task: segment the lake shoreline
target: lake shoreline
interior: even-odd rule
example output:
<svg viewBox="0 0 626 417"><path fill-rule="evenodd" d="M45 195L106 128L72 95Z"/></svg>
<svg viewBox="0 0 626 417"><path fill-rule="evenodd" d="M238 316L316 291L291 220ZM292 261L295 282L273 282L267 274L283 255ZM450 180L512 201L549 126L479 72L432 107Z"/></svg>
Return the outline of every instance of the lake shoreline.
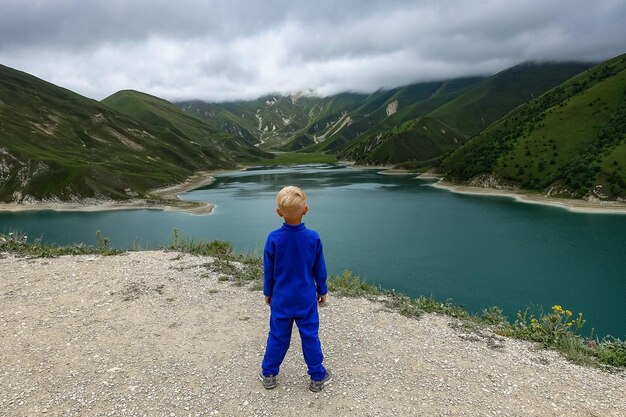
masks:
<svg viewBox="0 0 626 417"><path fill-rule="evenodd" d="M152 190L148 194L155 199L106 200L89 198L76 202L65 202L57 200L22 203L0 203L0 211L16 212L49 210L56 211L90 212L132 210L148 210L175 211L198 215L211 214L216 205L208 202L180 200L179 195L212 184L215 180L214 174L220 173L235 172L252 168L257 166L244 166L237 169L228 170L202 171L195 173L180 183ZM338 162L348 168L372 170L379 170L376 174L391 176L399 176L416 175L416 179L438 180L429 186L458 194L493 197L506 197L511 198L520 203L533 204L561 208L571 212L590 214L626 214L626 204L613 201L605 201L593 202L582 200L546 197L538 194L525 194L515 191L462 185L449 182L439 175L428 173L421 174L402 169L396 169L391 166L358 165L347 161Z"/></svg>
<svg viewBox="0 0 626 417"><path fill-rule="evenodd" d="M5 324L0 329L0 338L6 341L0 368L3 379L0 401L7 415L136 415L138 410L153 415L260 415L279 406L281 416L301 416L304 402L318 417L345 415L406 415L538 415L590 415L616 416L625 414L623 373L611 373L570 363L556 352L537 348L532 343L498 335L490 328L465 329L457 318L428 312L415 319L382 307L379 301L338 296L331 291L328 303L319 310L326 366L334 371L336 379L319 394L311 394L297 334L281 368L277 389L266 392L257 378L267 337L270 311L264 302L261 287L252 284L238 285L235 277L218 270L220 263L214 258L172 251L137 251L111 256L87 255L35 258L3 253L0 257L0 273L5 281L0 313ZM554 383L555 376L565 383Z"/></svg>
<svg viewBox="0 0 626 417"><path fill-rule="evenodd" d="M520 203L533 204L561 208L571 212L590 214L617 214L626 215L626 204L612 201L606 202L593 202L582 200L546 197L538 194L523 194L516 191L460 185L445 181L442 177L431 174L417 175L416 179L432 179L437 181L429 185L435 188L459 194L493 197L506 197L511 198Z"/></svg>
<svg viewBox="0 0 626 417"><path fill-rule="evenodd" d="M43 201L24 203L0 203L0 211L16 212L50 210L55 211L91 212L129 210L137 210L141 209L148 210L177 211L197 215L210 214L216 206L212 203L197 201L186 201L179 198L180 194L212 184L215 180L214 174L225 171L202 171L194 174L181 183L153 190L148 193L155 199L134 199L122 201L118 200L86 199L77 202Z"/></svg>
<svg viewBox="0 0 626 417"><path fill-rule="evenodd" d="M506 197L511 198L520 203L542 205L552 207L561 208L574 213L597 214L617 214L626 215L626 203L622 203L614 201L601 201L593 202L584 200L548 197L537 194L526 194L510 190L506 190L482 187L469 186L457 184L447 181L442 176L426 172L421 174L402 169L398 169L383 165L377 166L366 166L352 165L353 168L378 170L377 175L398 176L416 175L415 179L428 180L437 180L428 186L458 194L492 197Z"/></svg>

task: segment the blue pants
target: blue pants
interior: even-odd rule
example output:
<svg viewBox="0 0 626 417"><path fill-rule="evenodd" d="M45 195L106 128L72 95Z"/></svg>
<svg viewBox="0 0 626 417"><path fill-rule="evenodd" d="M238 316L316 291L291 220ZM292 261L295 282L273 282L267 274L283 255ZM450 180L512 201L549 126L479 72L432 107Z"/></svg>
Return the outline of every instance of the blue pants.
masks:
<svg viewBox="0 0 626 417"><path fill-rule="evenodd" d="M319 326L319 318L316 304L305 317L285 317L272 313L270 317L270 327L265 355L262 364L262 372L264 376L273 375L278 375L280 366L290 345L292 329L294 321L298 327L301 339L304 358L308 368L308 373L313 380L322 380L326 375L326 370L323 365L323 355L318 334Z"/></svg>

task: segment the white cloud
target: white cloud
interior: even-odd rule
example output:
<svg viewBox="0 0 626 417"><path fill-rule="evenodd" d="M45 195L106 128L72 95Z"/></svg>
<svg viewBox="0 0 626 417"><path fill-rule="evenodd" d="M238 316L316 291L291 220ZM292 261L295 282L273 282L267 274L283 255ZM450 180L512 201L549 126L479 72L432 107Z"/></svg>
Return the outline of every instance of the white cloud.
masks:
<svg viewBox="0 0 626 417"><path fill-rule="evenodd" d="M303 2L280 0L265 2L247 2L243 0L191 1L92 1L64 0L36 1L0 0L3 12L0 16L0 63L20 69L90 97L101 99L121 89L131 88L173 100L196 98L214 101L252 98L272 92L285 93L311 88L323 95L349 90L363 92L415 82L471 75L493 73L526 60L600 60L625 52L626 38L626 4L621 0L596 0L593 5L581 0L557 0L548 2L536 0L426 1L331 1Z"/></svg>

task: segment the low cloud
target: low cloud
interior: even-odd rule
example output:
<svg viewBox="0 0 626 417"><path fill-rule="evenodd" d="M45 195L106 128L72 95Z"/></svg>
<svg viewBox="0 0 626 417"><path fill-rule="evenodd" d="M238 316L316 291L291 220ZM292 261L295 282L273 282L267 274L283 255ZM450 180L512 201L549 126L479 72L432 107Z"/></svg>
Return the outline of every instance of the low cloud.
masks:
<svg viewBox="0 0 626 417"><path fill-rule="evenodd" d="M25 2L18 0L1 0L3 13L0 17L0 63L25 71L95 99L101 99L121 89L135 89L172 100L197 98L212 101L249 99L270 93L287 93L307 89L326 95L344 91L368 92L415 82L437 80L461 76L490 74L524 61L533 60L566 61L598 61L626 52L626 4L621 0L598 0L592 3L580 0L442 1L321 1L315 2L273 1L263 2L235 1L95 1L57 0Z"/></svg>

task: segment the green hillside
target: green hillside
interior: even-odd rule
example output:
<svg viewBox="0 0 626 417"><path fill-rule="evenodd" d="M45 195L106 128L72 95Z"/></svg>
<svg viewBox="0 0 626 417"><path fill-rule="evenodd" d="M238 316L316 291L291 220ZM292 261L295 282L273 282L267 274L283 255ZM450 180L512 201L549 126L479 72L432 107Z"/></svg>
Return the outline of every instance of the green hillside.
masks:
<svg viewBox="0 0 626 417"><path fill-rule="evenodd" d="M49 199L64 200L79 200L87 197L125 199L153 188L181 181L196 170L232 167L242 158L247 158L259 152L248 146L226 144L232 140L224 133L206 130L204 135L194 135L179 126L169 132L166 128L138 121L97 102L22 72L0 65L0 180L0 201L4 202ZM190 142L182 143L185 135Z"/></svg>
<svg viewBox="0 0 626 417"><path fill-rule="evenodd" d="M388 90L380 90L369 95L351 109L346 109L340 113L331 114L310 127L305 133L306 141L301 137L299 143L293 143L284 150L297 150L303 147L305 151L339 153L352 145L356 140L384 133L387 129L394 128L417 117L425 115L428 104L419 107L419 103L424 103L430 100L441 91L448 82L431 82L410 85ZM449 89L446 94L441 94L438 99L441 102L452 99L460 90ZM473 78L453 84L457 86L465 82L474 83L479 78Z"/></svg>
<svg viewBox="0 0 626 417"><path fill-rule="evenodd" d="M273 95L254 100L229 103L211 103L193 102L177 103L183 110L265 149L287 152L328 153L363 164L394 163L410 162L414 165L421 165L427 161L433 163L462 143L469 137L501 118L516 107L590 67L584 63L528 63L516 66L489 77L469 77L443 81L419 83L386 90L380 90L368 95L346 93L324 98L309 96L288 97Z"/></svg>
<svg viewBox="0 0 626 417"><path fill-rule="evenodd" d="M433 111L429 115L458 130L468 136L473 136L502 117L519 105L531 100L572 77L591 67L590 63L524 63L503 71L478 83L459 96Z"/></svg>
<svg viewBox="0 0 626 417"><path fill-rule="evenodd" d="M451 180L468 183L479 183L486 177L503 184L544 192L549 195L582 198L617 199L626 197L626 54L603 63L571 79L532 101L516 109L509 115L483 131L447 158L440 167Z"/></svg>
<svg viewBox="0 0 626 417"><path fill-rule="evenodd" d="M466 140L465 136L443 124L437 120L429 117L424 117L411 120L395 128L386 131L375 136L370 136L349 147L340 153L340 158L354 161L360 164L385 165L394 165L408 161L424 164L433 162L443 154L460 146Z"/></svg>
<svg viewBox="0 0 626 417"><path fill-rule="evenodd" d="M341 159L353 160L361 164L391 164L406 163L413 167L423 167L434 164L444 155L460 145L470 136L498 119L521 103L580 72L589 67L589 64L573 64L522 64L501 72L489 78L468 78L447 81L439 84L439 88L426 98L399 108L397 112L385 118L340 150L339 155Z"/></svg>
<svg viewBox="0 0 626 417"><path fill-rule="evenodd" d="M465 78L461 78L444 81L440 84L439 88L432 93L428 98L413 103L401 108L380 127L384 129L387 128L392 128L395 120L400 119L406 120L424 116L430 113L463 94L473 86L483 81L486 77L469 77Z"/></svg>
<svg viewBox="0 0 626 417"><path fill-rule="evenodd" d="M256 127L252 122L252 118L248 116L248 119L242 118L222 108L217 105L196 100L176 104L186 114L196 117L215 127L235 136L239 137L251 145L255 145L261 142L261 138L256 131Z"/></svg>
<svg viewBox="0 0 626 417"><path fill-rule="evenodd" d="M115 93L101 102L113 109L149 126L158 133L159 138L167 139L168 144L176 146L182 153L192 154L201 150L202 154L210 157L217 163L231 165L235 162L242 162L272 156L257 149L239 137L231 135L181 111L178 107L167 101L147 94L129 90Z"/></svg>
<svg viewBox="0 0 626 417"><path fill-rule="evenodd" d="M309 95L288 96L270 95L256 100L221 103L209 103L198 101L191 101L176 103L182 110L210 123L214 126L241 137L266 149L285 151L325 152L335 153L365 133L378 133L424 115L457 96L468 86L480 81L482 77L474 77L442 82L420 83L388 90L381 90L367 95L347 92L323 98Z"/></svg>
<svg viewBox="0 0 626 417"><path fill-rule="evenodd" d="M272 95L265 96L255 100L223 103L209 103L198 101L189 101L176 103L184 112L243 139L264 149L274 148L283 146L290 140L297 137L311 125L328 114L342 111L361 99L361 95L349 93L345 93L327 98L323 98L307 95L294 95L290 96Z"/></svg>

